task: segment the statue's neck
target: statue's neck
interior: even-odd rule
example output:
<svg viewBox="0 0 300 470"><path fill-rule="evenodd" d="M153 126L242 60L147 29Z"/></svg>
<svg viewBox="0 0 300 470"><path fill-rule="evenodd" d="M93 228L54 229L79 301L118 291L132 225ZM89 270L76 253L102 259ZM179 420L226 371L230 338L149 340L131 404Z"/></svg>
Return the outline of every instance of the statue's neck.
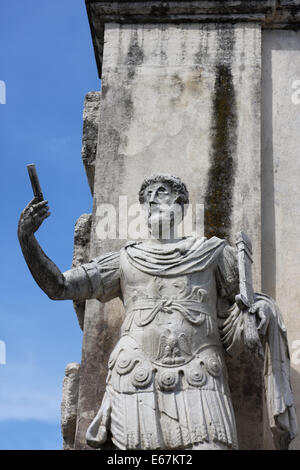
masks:
<svg viewBox="0 0 300 470"><path fill-rule="evenodd" d="M168 237L160 237L154 236L149 230L148 237L148 242L152 244L161 245L167 244L178 243L181 239L182 241L182 237L177 236L177 232L176 235L173 233Z"/></svg>

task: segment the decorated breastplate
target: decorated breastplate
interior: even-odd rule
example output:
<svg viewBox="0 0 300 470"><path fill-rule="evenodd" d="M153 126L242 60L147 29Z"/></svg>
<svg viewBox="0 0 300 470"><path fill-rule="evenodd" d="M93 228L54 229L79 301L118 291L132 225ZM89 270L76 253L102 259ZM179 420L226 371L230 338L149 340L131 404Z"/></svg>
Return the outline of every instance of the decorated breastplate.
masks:
<svg viewBox="0 0 300 470"><path fill-rule="evenodd" d="M134 339L140 348L153 365L164 367L176 367L190 362L203 347L213 344L219 344L219 336L215 312L210 302L208 283L200 286L194 286L189 284L188 276L182 276L174 279L158 277L153 278L151 285L146 288L127 287L127 298L125 303L126 313L126 318L122 327L122 335L129 335Z"/></svg>

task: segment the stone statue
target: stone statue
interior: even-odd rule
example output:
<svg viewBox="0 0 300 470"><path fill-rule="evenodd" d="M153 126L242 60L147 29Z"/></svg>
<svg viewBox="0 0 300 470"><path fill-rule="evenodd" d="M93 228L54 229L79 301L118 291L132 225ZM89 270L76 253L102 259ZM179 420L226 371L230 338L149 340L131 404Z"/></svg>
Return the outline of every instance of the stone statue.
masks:
<svg viewBox="0 0 300 470"><path fill-rule="evenodd" d="M297 433L297 424L289 376L289 358L285 328L279 311L273 299L263 294L253 294L251 299L251 281L247 263L241 264L240 252L218 237L197 239L193 237L177 238L177 228L183 216L189 197L185 184L176 176L156 175L143 181L139 194L139 201L146 211L148 219L149 236L147 240L127 243L119 252L107 254L62 274L53 262L45 255L34 236L34 232L49 215L47 201L38 202L34 198L23 211L19 223L18 234L24 257L35 280L52 300L71 299L77 301L93 298L105 302L120 296L126 311L126 317L122 326L120 338L109 359L106 390L100 409L88 429L86 437L90 447L101 447L110 435L115 446L120 449L238 449L238 441L224 357L237 355L246 345L246 331L252 328L255 349L265 356L265 384L270 425L277 449L286 449ZM243 248L242 252L249 251L249 246ZM169 225L169 234L164 230Z"/></svg>

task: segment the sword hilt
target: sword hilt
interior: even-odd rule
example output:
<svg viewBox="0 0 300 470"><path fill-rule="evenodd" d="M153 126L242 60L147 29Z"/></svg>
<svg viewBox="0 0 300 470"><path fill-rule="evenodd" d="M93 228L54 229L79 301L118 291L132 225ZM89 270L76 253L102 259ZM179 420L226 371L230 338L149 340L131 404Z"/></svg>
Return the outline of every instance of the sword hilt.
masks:
<svg viewBox="0 0 300 470"><path fill-rule="evenodd" d="M252 265L253 261L252 256L252 244L250 238L243 232L238 232L236 235L236 245L238 252L239 284L240 292L235 299L239 308L245 312L244 325L244 341L250 351L254 353L257 357L262 358L264 357L262 346L257 329L255 315L251 313L251 308L254 302L254 293L252 281Z"/></svg>

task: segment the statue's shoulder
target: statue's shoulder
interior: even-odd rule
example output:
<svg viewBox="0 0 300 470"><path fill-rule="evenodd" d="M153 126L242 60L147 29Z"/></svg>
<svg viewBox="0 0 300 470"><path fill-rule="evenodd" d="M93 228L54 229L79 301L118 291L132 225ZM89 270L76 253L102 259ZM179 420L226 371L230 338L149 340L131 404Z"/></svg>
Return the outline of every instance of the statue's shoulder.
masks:
<svg viewBox="0 0 300 470"><path fill-rule="evenodd" d="M139 245L143 242L142 241L136 240L130 240L128 241L127 241L123 248L120 250L123 250L127 248L128 247Z"/></svg>
<svg viewBox="0 0 300 470"><path fill-rule="evenodd" d="M102 266L110 265L114 266L118 265L120 258L120 251L116 251L112 252L108 252L102 255L95 257L92 259L87 264Z"/></svg>
<svg viewBox="0 0 300 470"><path fill-rule="evenodd" d="M200 246L204 248L211 248L223 246L224 247L228 245L228 241L226 239L222 239L215 236L211 237L212 238L202 237L195 237L191 236L186 238L187 243L188 243L192 246Z"/></svg>

